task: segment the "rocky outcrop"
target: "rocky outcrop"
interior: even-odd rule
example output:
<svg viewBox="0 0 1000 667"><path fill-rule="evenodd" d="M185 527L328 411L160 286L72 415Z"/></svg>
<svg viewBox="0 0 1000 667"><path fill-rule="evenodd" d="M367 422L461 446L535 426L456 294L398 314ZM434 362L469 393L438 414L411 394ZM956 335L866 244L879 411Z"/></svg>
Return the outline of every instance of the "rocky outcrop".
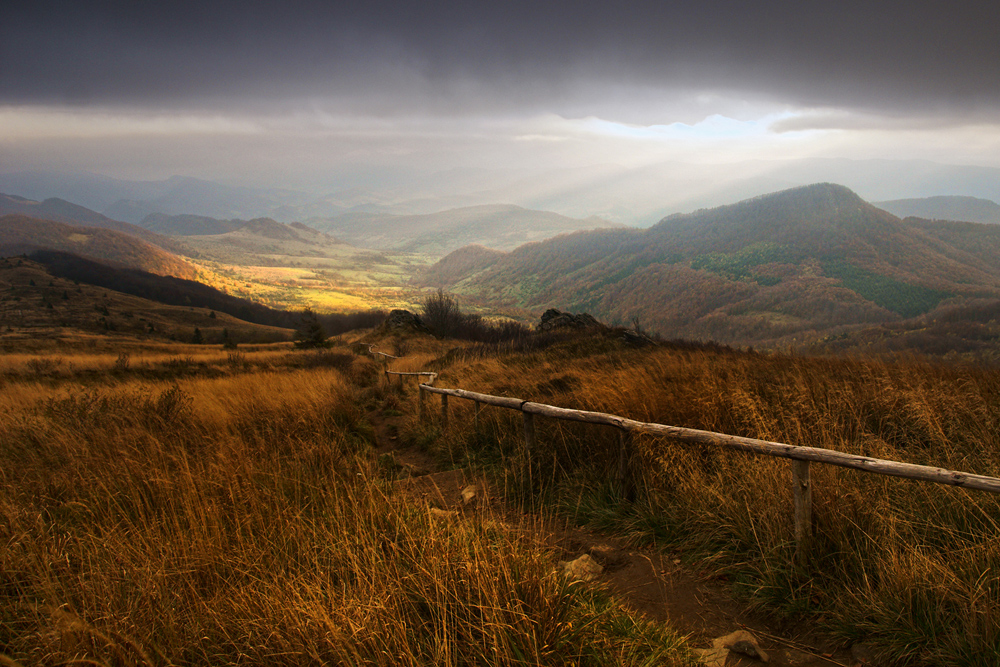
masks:
<svg viewBox="0 0 1000 667"><path fill-rule="evenodd" d="M391 311L382 325L385 330L393 332L418 331L423 332L428 330L427 326L423 323L419 315L417 315L407 310L400 309L396 309Z"/></svg>
<svg viewBox="0 0 1000 667"><path fill-rule="evenodd" d="M574 314L560 311L556 309L549 309L542 315L539 323L536 327L537 331L542 332L568 328L576 329L603 328L603 325L592 316L586 313Z"/></svg>

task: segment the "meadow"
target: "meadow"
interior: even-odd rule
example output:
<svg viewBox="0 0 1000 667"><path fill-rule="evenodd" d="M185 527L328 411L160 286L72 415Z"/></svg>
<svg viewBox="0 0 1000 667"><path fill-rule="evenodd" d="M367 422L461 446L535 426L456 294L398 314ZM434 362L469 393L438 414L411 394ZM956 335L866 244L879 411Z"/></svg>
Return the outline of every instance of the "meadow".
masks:
<svg viewBox="0 0 1000 667"><path fill-rule="evenodd" d="M0 652L10 664L668 664L689 664L687 644L670 629L632 614L599 587L570 586L553 572L556 555L540 542L534 521L558 517L648 548L665 549L731 587L746 603L781 623L813 626L844 645L868 644L886 665L996 665L1000 632L1000 499L990 494L813 465L814 544L808 562L795 563L790 465L783 460L698 448L644 435L633 442L634 495L630 499L606 472L617 464L618 438L613 429L536 418L537 449L525 452L519 413L492 408L481 412L477 431L470 403L453 399L447 428L432 400L426 420L418 420L416 382L387 381L366 347L405 355L392 368L437 371L437 384L651 421L1000 476L1000 370L912 359L880 360L762 354L709 345L666 343L631 349L614 333L537 336L492 345L368 332L339 337L330 350L307 352L272 344L228 350L146 343L121 351L66 348L52 368L53 350L8 354L0 365L0 540ZM402 442L422 449L444 468L462 467L488 477L500 504L443 525L397 490L394 469L375 454L380 423L390 416Z"/></svg>
<svg viewBox="0 0 1000 667"><path fill-rule="evenodd" d="M401 495L375 459L373 416L402 404L381 380L380 365L341 346L322 352L295 352L285 345L226 351L179 345L170 356L155 347L138 344L117 356L64 349L57 364L52 350L7 357L0 372L0 661L5 665L338 664L347 665L688 664L683 640L668 630L630 614L600 590L573 586L555 574L555 556L537 541L530 517L512 522L503 512L484 509L455 522L439 523L424 507ZM415 359L432 358L427 344L412 345Z"/></svg>
<svg viewBox="0 0 1000 667"><path fill-rule="evenodd" d="M632 466L639 478L635 500L625 501L614 477L619 449L617 433L610 428L535 418L536 452L525 454L520 413L491 408L480 414L478 432L474 429L470 402L452 399L450 430L441 435L439 422L414 427L421 438L445 447L442 457L492 472L510 498L534 507L556 508L564 517L626 537L638 544L681 550L689 561L714 570L754 607L781 621L815 623L846 645L864 641L888 664L996 665L1000 646L1000 498L988 493L878 476L829 466L812 465L814 543L808 564L795 564L790 462L730 451L709 450L649 436L637 438ZM678 344L631 350L610 336L570 339L545 349L525 349L498 355L484 348L456 352L439 365L438 384L573 408L612 413L636 419L947 468L1000 477L1000 370L969 365L947 365L914 358L893 361L758 354L708 346Z"/></svg>

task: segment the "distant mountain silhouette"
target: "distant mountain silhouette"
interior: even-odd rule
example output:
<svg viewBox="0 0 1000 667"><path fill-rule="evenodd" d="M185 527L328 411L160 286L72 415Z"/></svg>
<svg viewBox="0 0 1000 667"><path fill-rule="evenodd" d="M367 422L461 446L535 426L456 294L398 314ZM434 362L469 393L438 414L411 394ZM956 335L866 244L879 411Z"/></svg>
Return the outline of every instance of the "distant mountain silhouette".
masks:
<svg viewBox="0 0 1000 667"><path fill-rule="evenodd" d="M475 253L453 253L429 269L421 281L446 287L461 284L461 292L497 305L539 310L551 307L585 310L602 319L624 324L636 320L667 335L742 344L794 339L836 329L914 317L963 298L1000 296L1000 243L977 243L973 238L991 239L992 227L947 231L916 221L905 221L868 203L846 187L825 182L752 198L732 205L669 216L647 230L610 229L580 232L520 247L500 257L469 261Z"/></svg>
<svg viewBox="0 0 1000 667"><path fill-rule="evenodd" d="M317 231L301 223L284 224L269 218L256 218L249 220L234 219L222 220L206 216L186 215L171 216L160 213L154 213L145 217L140 223L141 227L168 236L213 236L243 230L249 233L274 240L305 241L314 241L318 235L326 236Z"/></svg>
<svg viewBox="0 0 1000 667"><path fill-rule="evenodd" d="M873 204L902 218L911 217L930 219L960 221L993 224L1000 224L1000 205L991 200L964 196L937 196L925 198L892 200L894 201L874 202Z"/></svg>

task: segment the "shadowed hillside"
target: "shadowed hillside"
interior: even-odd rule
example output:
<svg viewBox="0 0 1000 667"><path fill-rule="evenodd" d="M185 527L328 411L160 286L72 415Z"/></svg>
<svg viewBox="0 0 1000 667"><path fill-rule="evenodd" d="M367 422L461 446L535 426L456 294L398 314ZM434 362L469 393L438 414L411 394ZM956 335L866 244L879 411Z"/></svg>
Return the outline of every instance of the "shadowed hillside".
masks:
<svg viewBox="0 0 1000 667"><path fill-rule="evenodd" d="M871 205L843 186L818 184L753 198L729 206L670 216L647 230L616 229L582 232L519 247L487 267L460 271L459 257L444 258L428 275L448 276L450 289L497 305L540 309L555 307L585 310L610 321L627 322L637 319L645 326L671 336L744 344L796 342L839 328L901 320L930 312L946 301L1000 296L1000 254L994 252L995 243L977 243L980 235L990 236L981 226L958 233L936 233L925 225L907 222Z"/></svg>
<svg viewBox="0 0 1000 667"><path fill-rule="evenodd" d="M37 219L21 215L5 215L0 218L0 256L18 255L45 249L72 253L118 266L139 269L160 275L167 275L182 278L194 278L196 274L194 267L179 257L129 234L102 228L73 226L59 222Z"/></svg>

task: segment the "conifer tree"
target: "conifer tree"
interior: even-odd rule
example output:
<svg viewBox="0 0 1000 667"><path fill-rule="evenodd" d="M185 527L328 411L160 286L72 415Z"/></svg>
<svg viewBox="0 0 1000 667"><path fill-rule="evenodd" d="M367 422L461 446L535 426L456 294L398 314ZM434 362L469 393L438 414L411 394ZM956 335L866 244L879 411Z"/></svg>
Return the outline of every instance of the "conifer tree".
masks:
<svg viewBox="0 0 1000 667"><path fill-rule="evenodd" d="M303 311L298 328L295 333L295 346L301 349L328 348L330 344L327 339L327 335L316 315L311 309L308 308Z"/></svg>

